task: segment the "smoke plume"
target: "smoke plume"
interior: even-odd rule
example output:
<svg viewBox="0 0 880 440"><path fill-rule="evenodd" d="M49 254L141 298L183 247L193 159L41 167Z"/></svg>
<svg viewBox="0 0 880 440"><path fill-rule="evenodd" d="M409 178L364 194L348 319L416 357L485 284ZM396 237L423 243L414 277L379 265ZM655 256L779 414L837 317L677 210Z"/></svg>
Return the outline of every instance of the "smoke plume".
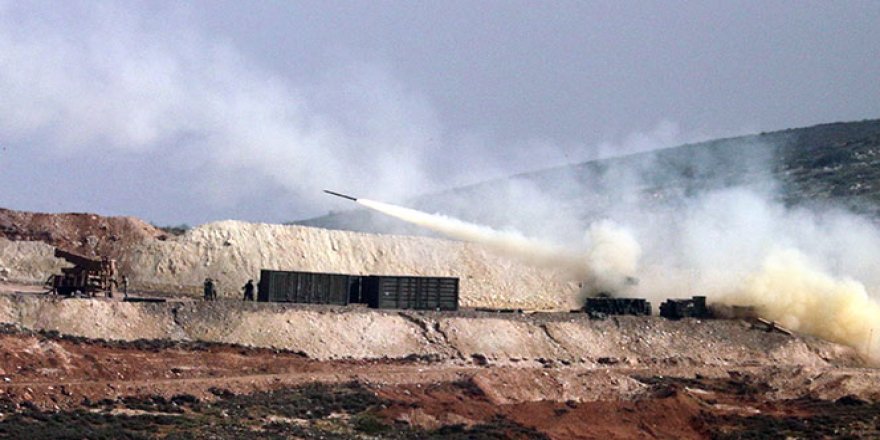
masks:
<svg viewBox="0 0 880 440"><path fill-rule="evenodd" d="M628 286L637 274L638 262L642 252L641 247L629 231L608 220L604 220L590 225L587 235L586 268L588 272L582 280L585 288L582 293L588 294L602 292L624 293Z"/></svg>
<svg viewBox="0 0 880 440"><path fill-rule="evenodd" d="M498 253L536 267L562 270L572 280L584 283L586 294L620 290L635 273L640 250L638 243L628 232L608 220L591 225L587 235L587 250L564 246L528 237L517 231L502 231L442 215L428 213L367 199L357 199L357 203L382 213L460 240L481 244Z"/></svg>
<svg viewBox="0 0 880 440"><path fill-rule="evenodd" d="M750 187L743 185L676 197L674 203L656 203L647 208L642 181L636 174L649 170L658 174L663 168L646 166L637 172L615 171L607 173L602 181L583 192L601 188L613 190L616 202L602 211L608 219L588 223L584 241L570 246L557 245L567 233L530 238L512 229L499 229L367 200L358 200L364 206L457 239L483 244L496 251L536 266L562 269L584 285L581 294L590 295L602 292L647 298L657 303L666 299L706 295L710 303L753 306L759 315L792 329L848 345L873 358L880 358L880 335L876 335L880 314L877 298L880 276L875 269L880 262L880 232L871 221L842 209L811 209L787 207L776 200L777 187L768 176L755 171L762 181ZM542 214L555 220L564 203L554 204L552 194L542 193L542 206L552 207ZM523 207L528 201L502 200L499 205ZM712 167L717 167L718 158L707 158ZM636 286L631 283L632 276L640 281ZM769 163L766 156L754 160Z"/></svg>
<svg viewBox="0 0 880 440"><path fill-rule="evenodd" d="M466 222L442 215L432 214L367 199L358 199L357 203L369 208L419 226L427 228L455 239L482 244L498 252L544 268L558 268L570 272L575 276L584 272L584 262L580 255L568 249L528 238L516 231L498 231L491 228Z"/></svg>
<svg viewBox="0 0 880 440"><path fill-rule="evenodd" d="M342 188L371 187L375 194L393 198L431 188L433 176L423 170L436 141L443 138L442 126L423 95L402 83L382 60L366 60L355 57L329 57L317 72L303 77L274 69L252 57L229 39L209 34L192 21L186 5L155 5L144 12L136 4L90 3L16 3L0 1L0 135L5 145L38 163L32 168L58 169L50 180L75 180L85 186L109 185L95 176L112 175L112 186L140 178L155 181L138 191L162 191L153 198L178 197L178 203L167 213L152 205L151 221L214 221L206 209L235 211L238 205L272 197L272 211L284 211L282 221L308 215L324 199L314 194L324 185ZM103 164L106 172L57 177L59 173L69 173L70 162ZM116 191L102 192L100 200L118 197L126 213L137 212L140 197L118 196ZM16 197L5 179L0 198ZM126 160L153 166L130 167ZM165 182L187 188L179 192Z"/></svg>
<svg viewBox="0 0 880 440"><path fill-rule="evenodd" d="M880 308L877 301L880 278L874 268L880 261L880 232L871 221L845 210L825 207L809 209L788 207L774 200L773 193L740 187L705 192L686 199L685 205L650 213L635 206L629 215L644 250L638 274L641 283L628 293L658 301L672 297L687 297L698 294L707 295L709 302L755 307L759 315L793 329L852 346L865 355L876 356L880 350L879 339L872 336L880 318Z"/></svg>
<svg viewBox="0 0 880 440"><path fill-rule="evenodd" d="M820 336L829 340L850 345L867 355L880 360L879 345L873 337L880 324L880 304L870 298L863 284L850 278L835 278L820 270L801 253L793 249L772 251L764 261L761 270L747 277L739 289L722 296L718 300L730 304L742 304L755 306L760 315L793 329Z"/></svg>

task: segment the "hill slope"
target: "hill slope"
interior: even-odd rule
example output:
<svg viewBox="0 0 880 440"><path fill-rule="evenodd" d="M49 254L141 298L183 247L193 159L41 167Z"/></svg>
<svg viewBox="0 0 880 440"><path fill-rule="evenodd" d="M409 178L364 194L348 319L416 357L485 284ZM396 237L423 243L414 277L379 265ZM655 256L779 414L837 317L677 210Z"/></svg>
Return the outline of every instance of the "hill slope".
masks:
<svg viewBox="0 0 880 440"><path fill-rule="evenodd" d="M654 209L674 207L688 198L708 191L737 186L743 186L772 193L773 197L789 206L835 205L878 219L880 212L880 119L856 122L834 123L692 144L616 158L598 160L522 174L416 198L404 203L417 209L442 213L497 227L511 226L527 231L537 219L561 213L579 220L582 224L600 217L622 201ZM419 229L368 211L356 210L327 215L294 223L327 228L373 232L426 233ZM524 213L520 207L525 204L535 209Z"/></svg>
<svg viewBox="0 0 880 440"><path fill-rule="evenodd" d="M218 281L221 296L239 298L241 285L249 279L258 279L261 269L300 270L323 272L368 274L453 276L461 279L461 302L463 306L512 307L531 309L565 309L576 306L577 285L555 270L541 270L497 256L476 245L424 237L385 236L315 228L225 221L199 226L175 237L143 237L124 243L110 253L118 260L119 272L128 276L133 289L199 295L204 278L211 277ZM59 271L64 262L52 257L52 249L48 244L37 241L14 241L0 237L0 281L36 283ZM103 217L89 216L98 224L109 221ZM96 228L91 223L82 227L89 230Z"/></svg>

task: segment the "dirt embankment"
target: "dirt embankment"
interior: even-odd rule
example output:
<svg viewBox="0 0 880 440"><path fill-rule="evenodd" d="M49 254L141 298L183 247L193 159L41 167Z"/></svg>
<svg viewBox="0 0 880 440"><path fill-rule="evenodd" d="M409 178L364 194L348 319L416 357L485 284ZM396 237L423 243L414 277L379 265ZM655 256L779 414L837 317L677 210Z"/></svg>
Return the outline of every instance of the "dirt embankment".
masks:
<svg viewBox="0 0 880 440"><path fill-rule="evenodd" d="M163 231L139 219L132 217L106 217L85 213L52 214L23 212L0 208L0 237L12 241L37 241L87 256L103 255L118 258L133 246L146 241L168 237Z"/></svg>
<svg viewBox="0 0 880 440"><path fill-rule="evenodd" d="M54 257L54 247L41 242L29 241L11 241L4 239L0 239L0 282L13 281L34 284L43 284L53 273L60 273L60 268L69 266L65 261Z"/></svg>
<svg viewBox="0 0 880 440"><path fill-rule="evenodd" d="M536 269L495 255L476 245L432 238L367 234L307 227L262 224L228 221L199 226L179 236L167 236L161 231L137 219L122 217L104 217L88 214L33 214L2 210L0 214L0 280L40 283L65 263L61 260L52 258L52 245L89 255L108 255L118 260L120 272L129 276L132 289L199 295L205 277L217 279L221 296L238 297L242 285L249 279L258 279L261 269L294 270L362 274L449 276L460 278L462 306L505 307L532 309L567 309L573 306L577 285L557 271Z"/></svg>
<svg viewBox="0 0 880 440"><path fill-rule="evenodd" d="M219 280L221 294L238 298L240 286L249 278L258 279L260 269L294 270L362 274L453 276L461 279L461 301L464 306L547 308L568 308L567 300L577 291L575 283L567 282L560 273L539 270L496 256L476 245L432 238L365 234L306 227L259 224L228 221L200 226L173 240L148 242L127 255L128 266L137 269L132 281L145 287L158 290L170 286L176 286L196 293L205 277L210 276Z"/></svg>
<svg viewBox="0 0 880 440"><path fill-rule="evenodd" d="M776 437L843 436L877 437L880 374L864 367L852 349L810 337L772 332L744 321L621 317L598 320L568 313L502 314L469 311L442 313L217 301L205 302L131 303L107 299L63 299L35 294L11 294L0 285L0 342L0 438L104 438L160 432L200 438L358 437L428 438L432 436L470 438L735 438L754 430ZM116 257L136 288L196 293L204 276L217 278L227 296L237 295L237 286L262 268L340 272L460 276L463 304L474 306L538 308L565 308L576 287L551 272L538 271L494 256L473 245L425 238L380 236L299 227L223 222L203 226L164 241L133 222L116 228L97 216L69 215L56 226L51 217L15 217L14 233L0 237L0 278L40 282L62 264L52 256L51 242L85 254L103 253ZM37 234L43 224L58 235Z"/></svg>
<svg viewBox="0 0 880 440"><path fill-rule="evenodd" d="M534 366L573 365L596 366L613 364L698 366L739 364L749 362L759 365L793 364L809 367L858 364L859 360L851 349L805 336L794 337L751 327L747 322L730 320L702 321L693 320L671 321L660 318L621 317L598 321L588 319L585 315L560 313L525 315L461 312L456 314L380 311L360 308L299 307L276 304L245 303L230 301L144 304L106 300L54 299L33 295L0 295L0 322L37 330L51 330L71 335L112 340L160 339L220 342L301 352L313 359L367 359L419 357L454 363Z"/></svg>

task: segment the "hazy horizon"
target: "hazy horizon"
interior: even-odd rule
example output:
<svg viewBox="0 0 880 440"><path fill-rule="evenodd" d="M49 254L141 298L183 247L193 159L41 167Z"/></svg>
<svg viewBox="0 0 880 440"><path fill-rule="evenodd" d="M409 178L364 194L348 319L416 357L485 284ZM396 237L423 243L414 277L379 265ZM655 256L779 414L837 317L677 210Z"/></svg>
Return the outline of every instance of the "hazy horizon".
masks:
<svg viewBox="0 0 880 440"><path fill-rule="evenodd" d="M132 215L163 225L233 219L274 223L307 218L346 208L320 191L327 188L395 203L409 196L544 168L717 138L880 117L880 27L880 2L766 2L671 4L663 2L556 3L538 8L530 2L356 3L328 2L267 3L211 2L0 2L0 206L18 210Z"/></svg>

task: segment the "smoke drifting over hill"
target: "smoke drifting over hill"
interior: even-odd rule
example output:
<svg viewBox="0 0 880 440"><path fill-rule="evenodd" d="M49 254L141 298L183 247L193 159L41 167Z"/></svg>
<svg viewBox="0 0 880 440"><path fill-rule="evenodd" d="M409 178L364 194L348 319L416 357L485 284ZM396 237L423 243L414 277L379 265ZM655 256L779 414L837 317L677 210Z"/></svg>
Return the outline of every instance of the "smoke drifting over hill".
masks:
<svg viewBox="0 0 880 440"><path fill-rule="evenodd" d="M222 217L278 222L317 214L326 206L319 190L327 185L347 192L367 187L375 197L391 200L465 182L563 162L563 151L575 151L537 139L524 139L498 147L491 136L450 130L423 91L407 83L386 59L367 53L329 51L320 64L289 72L245 49L235 39L213 34L187 5L111 3L20 3L0 1L0 135L9 152L0 157L3 174L0 196L30 210L99 210L104 214L135 214L161 223L208 222ZM64 184L51 184L55 180L76 180L89 187L114 186L118 191L101 193L99 203ZM46 178L17 178L14 172L35 162L38 169L58 169ZM678 134L674 124L661 122L656 135L673 142ZM146 193L155 199L178 198L165 204L155 203L148 213L138 201ZM651 147L651 138L634 136L632 149ZM26 197L8 187L27 186L41 197ZM89 165L79 169L70 163L100 163L105 169L99 176ZM155 181L152 186L129 183L139 179ZM295 53L284 53L291 63L300 62ZM599 155L610 147L606 144L593 148ZM75 206L81 199L98 206ZM293 44L290 50L303 50L303 44ZM57 196L67 190L71 197Z"/></svg>
<svg viewBox="0 0 880 440"><path fill-rule="evenodd" d="M620 295L646 297L658 302L666 298L706 294L710 302L754 306L761 315L789 327L852 346L866 354L880 356L880 327L880 306L877 301L880 277L875 269L880 263L880 232L873 222L845 210L831 207L795 208L782 205L775 194L779 186L768 177L769 157L744 157L760 184L701 190L666 202L646 203L638 169L609 172L597 188L612 188L617 200L605 217L580 222L580 233L586 230L586 240L570 241L571 230L529 237L513 229L499 230L451 218L364 200L363 205L457 239L481 243L498 252L537 266L562 268L583 283L586 294L610 291ZM529 198L513 203L508 215L532 208L531 218L546 216L551 223L577 225L575 218L561 219L567 211L551 209L555 195L532 191ZM651 173L663 173L662 164L654 164ZM639 278L639 285L627 285L627 277ZM481 207L481 200L471 200L472 206ZM676 172L668 169L671 179Z"/></svg>
<svg viewBox="0 0 880 440"><path fill-rule="evenodd" d="M875 360L880 360L879 343L873 338L878 329L878 319L880 315L880 306L876 299L870 297L864 284L851 278L836 278L818 268L796 249L773 251L767 256L758 272L748 276L738 289L720 297L720 301L735 304L755 305L763 316L780 322L784 325L808 333L820 336L832 341L849 344Z"/></svg>
<svg viewBox="0 0 880 440"><path fill-rule="evenodd" d="M834 210L820 211L787 208L758 193L740 188L713 192L697 198L679 214L671 216L673 223L652 223L639 225L639 236L649 243L639 273L642 282L634 293L656 299L705 293L711 302L755 306L761 315L794 329L853 346L864 353L878 354L878 340L871 341L871 336L880 320L880 309L877 302L878 277L872 267L880 262L880 233L871 222L846 212ZM650 239L663 236L663 244Z"/></svg>

